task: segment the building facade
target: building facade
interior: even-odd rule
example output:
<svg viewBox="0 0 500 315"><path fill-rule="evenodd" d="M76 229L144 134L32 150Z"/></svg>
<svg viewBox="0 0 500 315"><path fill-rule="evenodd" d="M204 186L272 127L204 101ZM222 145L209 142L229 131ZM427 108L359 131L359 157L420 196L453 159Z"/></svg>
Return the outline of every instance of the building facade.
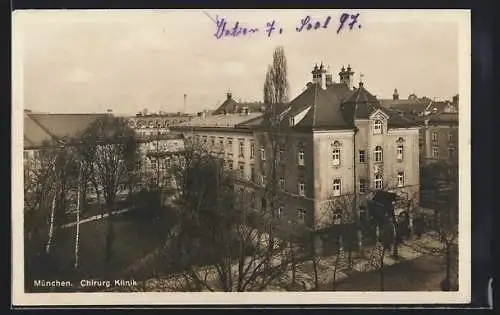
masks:
<svg viewBox="0 0 500 315"><path fill-rule="evenodd" d="M366 220L368 216L366 202L375 190L389 190L413 196L418 204L419 176L419 159L418 150L419 128L415 121L406 119L386 108L360 83L358 87L352 87L353 73L351 68L342 68L339 74L340 83L333 82L332 77L321 64L312 70L313 79L303 92L279 110L279 130L271 142L264 113L222 114L196 118L174 129L193 141L206 145L209 151L224 157L227 167L240 175L248 184L242 187L251 195L256 209L261 210L269 206L263 192L272 180L278 190L276 218L284 226L305 225L315 230L321 230L327 223L342 223L345 213L350 211L354 220Z"/></svg>

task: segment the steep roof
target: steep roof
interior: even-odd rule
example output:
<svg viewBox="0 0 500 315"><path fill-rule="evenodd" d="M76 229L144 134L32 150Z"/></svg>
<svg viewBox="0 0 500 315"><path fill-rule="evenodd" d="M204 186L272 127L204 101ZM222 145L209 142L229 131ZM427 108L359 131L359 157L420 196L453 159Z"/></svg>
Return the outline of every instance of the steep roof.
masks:
<svg viewBox="0 0 500 315"><path fill-rule="evenodd" d="M459 114L456 112L452 113L442 112L437 114L428 116L429 122L429 123L433 123L437 124L442 123L447 123L458 124Z"/></svg>
<svg viewBox="0 0 500 315"><path fill-rule="evenodd" d="M282 111L280 127L284 129L303 130L328 130L332 129L345 130L354 128L355 119L367 119L377 110L381 110L389 116L388 123L390 127L402 127L414 125L417 122L408 115L404 115L394 110L381 105L377 98L367 90L362 83L356 90L350 90L347 85L340 83L328 84L324 90L319 84L310 84L303 92L290 102L286 109ZM263 124L263 119L244 124L247 125L254 125ZM291 117L300 117L300 121L294 121L291 127Z"/></svg>
<svg viewBox="0 0 500 315"><path fill-rule="evenodd" d="M449 101L438 101L434 102L433 100L426 109L428 111L432 113L435 112L453 112L457 111L457 108Z"/></svg>
<svg viewBox="0 0 500 315"><path fill-rule="evenodd" d="M410 113L417 114L425 112L426 108L432 102L427 99L400 99L396 100L390 99L381 99L380 101L381 105L406 113Z"/></svg>
<svg viewBox="0 0 500 315"><path fill-rule="evenodd" d="M247 114L227 114L211 115L203 117L196 117L190 120L182 123L175 127L234 127L240 126L244 123L260 117L264 114L260 112L251 112Z"/></svg>
<svg viewBox="0 0 500 315"><path fill-rule="evenodd" d="M29 113L25 113L24 120L24 142L25 148L30 147L38 147L42 146L44 141L55 141L70 137L74 137L78 135L83 131L94 121L99 118L108 115L106 114L63 114Z"/></svg>
<svg viewBox="0 0 500 315"><path fill-rule="evenodd" d="M250 112L260 112L263 105L263 103L259 102L238 102L234 100L230 94L228 94L226 99L211 115L218 115L228 113L240 113L244 107L247 107Z"/></svg>

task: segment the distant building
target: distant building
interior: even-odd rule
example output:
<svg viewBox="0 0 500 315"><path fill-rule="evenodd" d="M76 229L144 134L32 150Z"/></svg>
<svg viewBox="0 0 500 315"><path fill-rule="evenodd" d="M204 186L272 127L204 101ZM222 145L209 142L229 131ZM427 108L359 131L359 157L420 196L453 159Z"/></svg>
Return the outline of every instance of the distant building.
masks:
<svg viewBox="0 0 500 315"><path fill-rule="evenodd" d="M147 139L150 137L165 135L169 133L169 126L176 125L189 120L193 117L189 114L179 113L170 113L152 114L147 112L145 113L138 113L137 115L127 118L130 127L135 130L138 137L142 139Z"/></svg>
<svg viewBox="0 0 500 315"><path fill-rule="evenodd" d="M448 163L452 167L450 172L456 172L458 169L458 151L459 129L458 112L449 112L443 111L443 112L423 117L420 123L421 127L420 134L420 150L421 162L423 165L439 161ZM459 175L453 173L449 175Z"/></svg>
<svg viewBox="0 0 500 315"><path fill-rule="evenodd" d="M25 162L34 157L38 151L55 147L63 147L68 145L67 139L76 138L88 127L96 120L112 114L110 112L103 114L49 114L33 113L30 111L24 113L24 156ZM140 185L144 187L150 184L158 178L160 183L165 183L165 177L166 171L171 164L179 161L179 157L184 149L184 141L181 135L163 133L153 137L150 133L148 136L138 136L138 149L141 156L137 170L142 175L141 178L149 182L142 182ZM141 123L130 124L129 119L129 125L139 126L144 126L151 121L155 121L155 116L147 116L137 120ZM182 121L186 117L181 116L181 118L175 117L171 120L163 117L163 121L174 122ZM120 190L123 195L128 192L123 186ZM152 133L152 128L139 128L145 129ZM159 178L160 173L163 177ZM88 190L92 191L92 187Z"/></svg>
<svg viewBox="0 0 500 315"><path fill-rule="evenodd" d="M231 92L226 93L226 100L212 113L213 115L228 114L235 114L249 112L255 113L256 112L262 112L263 106L263 102L238 102L234 100Z"/></svg>

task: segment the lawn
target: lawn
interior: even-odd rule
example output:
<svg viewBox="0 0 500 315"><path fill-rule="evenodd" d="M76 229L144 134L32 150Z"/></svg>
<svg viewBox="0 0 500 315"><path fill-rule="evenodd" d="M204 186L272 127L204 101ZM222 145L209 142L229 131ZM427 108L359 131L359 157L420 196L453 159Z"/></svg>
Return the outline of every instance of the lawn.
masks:
<svg viewBox="0 0 500 315"><path fill-rule="evenodd" d="M107 230L108 218L102 219L85 223L80 225L79 269L76 273L73 268L75 252L75 234L76 226L60 229L54 242L51 263L56 275L50 278L62 280L69 278L78 282L82 279L102 279L105 270L104 266L105 242ZM112 278L119 277L124 268L156 249L161 243L160 238L156 236L150 227L151 223L138 220L136 216L119 216L114 218L115 238L112 247L113 253L110 265L111 273L108 277ZM41 273L44 280L48 280L45 273ZM32 275L33 280L38 279L36 275Z"/></svg>

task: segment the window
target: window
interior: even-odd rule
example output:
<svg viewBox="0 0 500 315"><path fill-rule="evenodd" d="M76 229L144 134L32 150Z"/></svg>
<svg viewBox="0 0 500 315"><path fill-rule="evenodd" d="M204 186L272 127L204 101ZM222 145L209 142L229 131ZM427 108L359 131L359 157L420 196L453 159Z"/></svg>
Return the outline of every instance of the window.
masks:
<svg viewBox="0 0 500 315"><path fill-rule="evenodd" d="M266 159L265 149L264 146L261 146L261 160L263 161L267 160Z"/></svg>
<svg viewBox="0 0 500 315"><path fill-rule="evenodd" d="M298 165L300 166L304 166L304 152L301 148L301 150L299 150L298 155Z"/></svg>
<svg viewBox="0 0 500 315"><path fill-rule="evenodd" d="M333 218L334 224L340 224L342 220L342 209L340 208L336 208L333 212Z"/></svg>
<svg viewBox="0 0 500 315"><path fill-rule="evenodd" d="M240 140L239 145L239 157L244 157L244 141L242 140Z"/></svg>
<svg viewBox="0 0 500 315"><path fill-rule="evenodd" d="M283 210L283 206L279 206L277 210L277 218L280 219L281 219Z"/></svg>
<svg viewBox="0 0 500 315"><path fill-rule="evenodd" d="M383 185L382 175L380 174L376 174L375 177L375 189L382 189Z"/></svg>
<svg viewBox="0 0 500 315"><path fill-rule="evenodd" d="M254 165L251 165L251 181L254 182L255 182L255 169Z"/></svg>
<svg viewBox="0 0 500 315"><path fill-rule="evenodd" d="M253 141L252 141L250 145L250 158L253 159L255 155L255 145Z"/></svg>
<svg viewBox="0 0 500 315"><path fill-rule="evenodd" d="M233 170L234 168L234 164L232 160L229 160L228 162L228 166L229 170Z"/></svg>
<svg viewBox="0 0 500 315"><path fill-rule="evenodd" d="M376 146L375 151L375 162L382 162L383 158L383 154L382 147L380 146Z"/></svg>
<svg viewBox="0 0 500 315"><path fill-rule="evenodd" d="M362 194L366 193L366 180L364 179L360 179L359 184L359 193Z"/></svg>
<svg viewBox="0 0 500 315"><path fill-rule="evenodd" d="M336 148L334 148L332 153L333 165L336 166L340 165L340 149Z"/></svg>
<svg viewBox="0 0 500 315"><path fill-rule="evenodd" d="M437 142L438 134L435 130L433 133L432 131L432 140L433 142Z"/></svg>
<svg viewBox="0 0 500 315"><path fill-rule="evenodd" d="M215 148L215 137L212 136L211 139L211 143L212 149Z"/></svg>
<svg viewBox="0 0 500 315"><path fill-rule="evenodd" d="M452 147L448 148L448 157L450 158L454 158L455 154L455 148L450 148Z"/></svg>
<svg viewBox="0 0 500 315"><path fill-rule="evenodd" d="M382 130L383 126L382 125L382 121L377 119L377 120L374 121L374 134L382 134Z"/></svg>
<svg viewBox="0 0 500 315"><path fill-rule="evenodd" d="M203 136L203 144L207 144L207 136Z"/></svg>
<svg viewBox="0 0 500 315"><path fill-rule="evenodd" d="M157 160L155 159L151 159L151 168L155 170L157 169Z"/></svg>
<svg viewBox="0 0 500 315"><path fill-rule="evenodd" d="M228 145L227 152L228 150L228 155L232 156L233 152L233 146L232 139L230 138L228 138Z"/></svg>
<svg viewBox="0 0 500 315"><path fill-rule="evenodd" d="M171 159L169 158L168 157L165 161L165 165L167 169L170 169L171 167Z"/></svg>
<svg viewBox="0 0 500 315"><path fill-rule="evenodd" d="M239 174L240 178L244 178L244 164L241 163L238 165L239 169Z"/></svg>
<svg viewBox="0 0 500 315"><path fill-rule="evenodd" d="M360 150L359 153L359 162L361 163L365 163L365 150Z"/></svg>
<svg viewBox="0 0 500 315"><path fill-rule="evenodd" d="M261 184L263 187L266 183L266 176L265 175L261 175Z"/></svg>
<svg viewBox="0 0 500 315"><path fill-rule="evenodd" d="M222 153L224 150L224 142L223 138L219 138L219 151Z"/></svg>
<svg viewBox="0 0 500 315"><path fill-rule="evenodd" d="M305 186L304 182L299 182L299 196L305 196Z"/></svg>
<svg viewBox="0 0 500 315"><path fill-rule="evenodd" d="M404 146L402 145L398 145L397 148L397 160L402 161L403 159Z"/></svg>
<svg viewBox="0 0 500 315"><path fill-rule="evenodd" d="M303 223L304 221L305 223L306 214L306 210L304 209L298 209L298 218L299 222Z"/></svg>
<svg viewBox="0 0 500 315"><path fill-rule="evenodd" d="M263 210L267 209L267 200L265 198L261 198L261 209Z"/></svg>
<svg viewBox="0 0 500 315"><path fill-rule="evenodd" d="M295 125L295 121L293 116L292 115L289 119L290 126L294 126Z"/></svg>
<svg viewBox="0 0 500 315"><path fill-rule="evenodd" d="M339 179L334 179L333 184L333 196L340 196L341 194L341 180Z"/></svg>
<svg viewBox="0 0 500 315"><path fill-rule="evenodd" d="M403 187L404 185L404 172L398 172L397 177L397 186L399 187Z"/></svg>
<svg viewBox="0 0 500 315"><path fill-rule="evenodd" d="M284 150L282 149L280 149L278 155L279 153L278 157L278 161L280 162L284 161Z"/></svg>
<svg viewBox="0 0 500 315"><path fill-rule="evenodd" d="M432 150L432 157L437 158L439 158L439 147L433 147Z"/></svg>
<svg viewBox="0 0 500 315"><path fill-rule="evenodd" d="M280 190L283 191L285 191L285 180L284 178L280 178L279 182L280 186Z"/></svg>
<svg viewBox="0 0 500 315"><path fill-rule="evenodd" d="M449 132L448 135L448 141L451 142L454 140L454 136L452 132Z"/></svg>

